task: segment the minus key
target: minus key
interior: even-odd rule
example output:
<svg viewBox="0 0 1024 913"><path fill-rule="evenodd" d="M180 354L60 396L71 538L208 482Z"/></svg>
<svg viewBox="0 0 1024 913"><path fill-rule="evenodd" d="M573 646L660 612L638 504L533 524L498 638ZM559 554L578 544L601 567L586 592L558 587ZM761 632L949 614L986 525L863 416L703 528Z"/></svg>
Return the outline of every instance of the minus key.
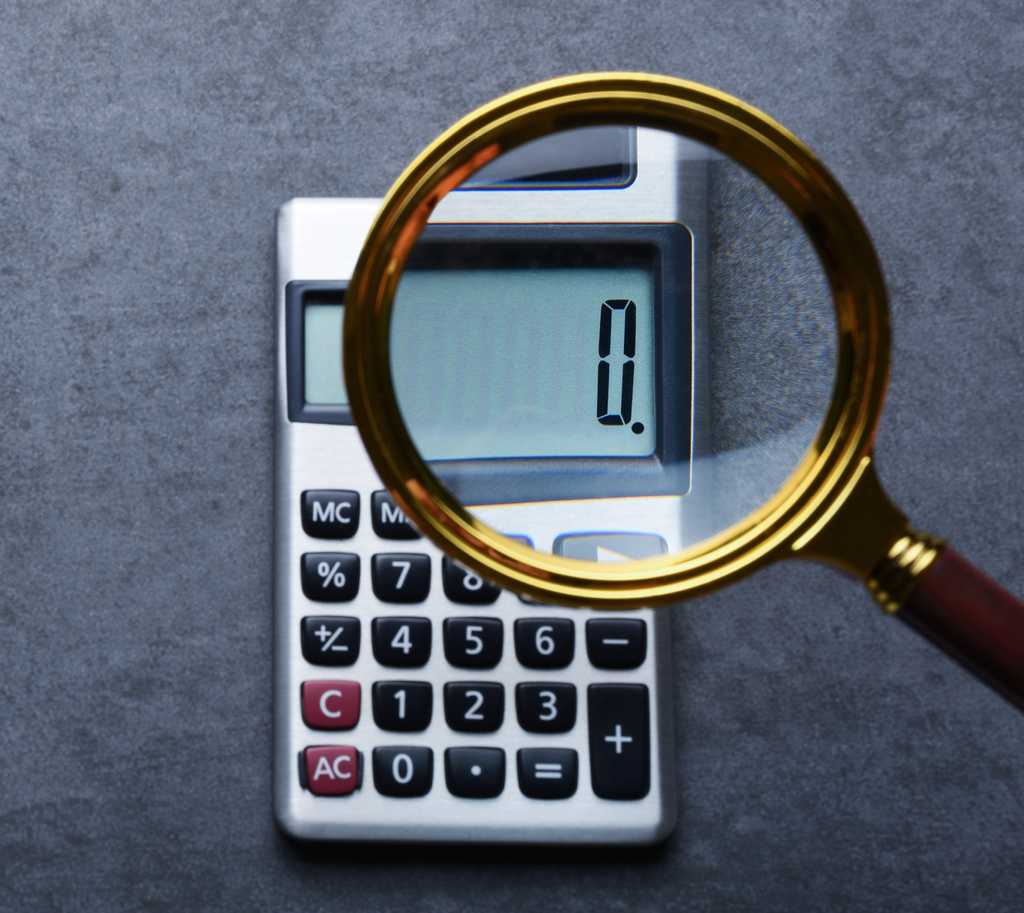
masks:
<svg viewBox="0 0 1024 913"><path fill-rule="evenodd" d="M641 665L646 657L646 624L644 620L632 618L604 618L589 620L586 625L586 640L588 657L593 666L601 669L616 670L634 669Z"/></svg>

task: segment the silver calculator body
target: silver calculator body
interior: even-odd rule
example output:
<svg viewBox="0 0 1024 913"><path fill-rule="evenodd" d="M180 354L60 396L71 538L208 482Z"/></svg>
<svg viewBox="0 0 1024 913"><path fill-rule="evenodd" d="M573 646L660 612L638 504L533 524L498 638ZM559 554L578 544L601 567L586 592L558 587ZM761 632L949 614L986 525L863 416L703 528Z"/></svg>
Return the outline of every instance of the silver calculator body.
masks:
<svg viewBox="0 0 1024 913"><path fill-rule="evenodd" d="M280 207L277 223L277 371L275 415L275 509L274 812L280 828L295 838L313 840L551 844L644 844L659 841L673 829L676 820L675 749L669 611L640 610L623 615L529 604L508 591L486 604L465 603L448 595L454 568L431 543L396 525L404 520L384 491L354 426L340 412L303 407L301 368L304 300L343 302L343 293L380 201L371 199L298 198ZM700 172L679 167L680 150L654 150L653 144L683 141L640 129L636 142L636 177L626 189L502 191L503 221L513 225L637 222L683 225L693 239L691 273L693 391L701 389L703 316L702 257L706 204ZM577 536L582 548L600 548L605 534L614 553L620 535L659 539L671 550L683 541L675 515L642 510L631 529L604 530L599 504L560 501L480 510L497 527L548 548L555 538ZM454 631L474 648L483 622L500 625L504 636L496 660L485 668L466 668L452 659L446 637ZM520 698L531 693L540 703L531 712L550 717L556 685L575 693L574 719L568 729L549 733L522 721ZM629 669L592 661L596 652L635 648L594 622L623 619L642 622L644 643L639 662ZM392 585L409 570L412 555L429 580L413 603L378 598L376 570L389 567ZM409 651L409 633L392 624L380 639L382 627L395 618L427 619L426 660L414 667L394 667L387 658ZM467 226L482 220L482 190L449 195L432 220ZM557 669L523 665L521 652L549 648L555 628L572 635L571 656ZM616 793L616 764L644 745L647 780L634 792ZM501 706L498 724L468 732L452 713L478 718L483 685ZM645 693L644 717L617 720L615 688ZM396 724L395 713L416 697L421 723L412 730ZM349 571L344 601L319 602L317 587L334 587ZM693 441L699 446L704 409L694 396ZM494 198L487 200L486 221L495 220ZM332 527L346 538L321 538ZM359 642L346 641L354 621ZM465 574L469 596L478 580ZM418 688L399 695L403 684Z"/></svg>

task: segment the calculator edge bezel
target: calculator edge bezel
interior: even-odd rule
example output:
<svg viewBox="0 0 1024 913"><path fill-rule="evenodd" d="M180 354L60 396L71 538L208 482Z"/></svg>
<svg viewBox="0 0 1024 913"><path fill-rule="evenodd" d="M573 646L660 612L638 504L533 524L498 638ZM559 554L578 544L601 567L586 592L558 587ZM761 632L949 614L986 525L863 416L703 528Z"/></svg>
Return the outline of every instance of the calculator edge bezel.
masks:
<svg viewBox="0 0 1024 913"><path fill-rule="evenodd" d="M641 802L651 824L610 823L606 826L562 826L510 825L499 816L486 827L453 823L426 825L412 817L400 827L348 825L341 819L328 826L296 814L293 797L302 791L295 774L296 759L289 747L291 721L300 713L290 689L300 649L289 584L296 575L290 558L297 545L287 482L294 472L294 435L321 434L324 423L296 423L289 420L286 399L287 369L283 340L285 284L297 275L289 248L296 208L309 207L309 216L333 207L368 230L377 201L353 198L296 198L280 207L278 219L278 275L275 283L276 337L274 544L274 730L273 817L282 835L299 843L349 843L411 845L433 843L455 846L467 844L557 846L640 846L661 843L673 830L677 821L676 752L671 643L671 618L668 612L643 613L651 625L654 643L647 661L651 664L651 699L658 704L651 708L651 738L652 792ZM353 263L360 247L354 237L335 250L340 273L344 275L346 262ZM322 272L312 269L312 281L340 287L345 278L325 278ZM338 431L359 441L355 427L338 425ZM587 802L609 802L611 823L618 803L589 796ZM434 789L444 789L443 782L435 781Z"/></svg>

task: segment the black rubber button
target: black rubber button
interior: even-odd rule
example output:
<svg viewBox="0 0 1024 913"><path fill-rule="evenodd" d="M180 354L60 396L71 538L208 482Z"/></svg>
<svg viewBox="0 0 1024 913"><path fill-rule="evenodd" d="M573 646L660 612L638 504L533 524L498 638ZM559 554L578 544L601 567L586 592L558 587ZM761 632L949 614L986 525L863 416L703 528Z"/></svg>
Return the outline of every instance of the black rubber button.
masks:
<svg viewBox="0 0 1024 913"><path fill-rule="evenodd" d="M387 491L380 490L372 493L371 498L371 521L374 532L379 538L394 540L410 540L419 539L420 535Z"/></svg>
<svg viewBox="0 0 1024 913"><path fill-rule="evenodd" d="M443 560L442 573L444 592L450 601L461 604L482 605L495 603L500 593L500 588L486 581L474 572L466 569L446 556Z"/></svg>
<svg viewBox="0 0 1024 913"><path fill-rule="evenodd" d="M419 746L383 746L373 750L372 758L374 786L379 793L388 797L404 798L422 796L428 793L432 785L433 775L433 753L430 748Z"/></svg>
<svg viewBox="0 0 1024 913"><path fill-rule="evenodd" d="M449 727L455 731L476 733L485 732L493 732L500 728L504 719L504 688L502 684L493 682L448 682L444 688L444 699L445 717Z"/></svg>
<svg viewBox="0 0 1024 913"><path fill-rule="evenodd" d="M459 668L481 669L492 668L500 661L503 649L503 626L501 620L496 618L462 617L445 619L443 629L444 648L447 660L450 664Z"/></svg>
<svg viewBox="0 0 1024 913"><path fill-rule="evenodd" d="M515 694L517 717L520 725L525 731L533 733L562 733L570 731L575 726L577 715L577 695L575 686L569 683L533 682L517 684Z"/></svg>
<svg viewBox="0 0 1024 913"><path fill-rule="evenodd" d="M589 738L592 784L595 794L604 799L631 800L640 799L647 795L650 785L648 688L638 684L610 684L606 685L591 685L588 689Z"/></svg>
<svg viewBox="0 0 1024 913"><path fill-rule="evenodd" d="M586 629L587 652L590 662L599 669L621 670L636 668L642 664L646 656L646 623L640 619L609 619L592 619L587 622Z"/></svg>
<svg viewBox="0 0 1024 913"><path fill-rule="evenodd" d="M301 641L303 657L309 662L317 665L334 666L345 666L354 664L359 655L361 635L360 620L354 617L324 616L308 616L302 619L301 630Z"/></svg>
<svg viewBox="0 0 1024 913"><path fill-rule="evenodd" d="M424 601L429 593L431 573L431 562L428 555L409 553L383 553L372 556L371 571L373 591L377 598L384 602L397 603L416 603Z"/></svg>
<svg viewBox="0 0 1024 913"><path fill-rule="evenodd" d="M514 639L517 658L524 667L531 669L558 669L566 667L573 660L575 641L575 627L572 620L564 618L524 618L516 620L514 627Z"/></svg>
<svg viewBox="0 0 1024 913"><path fill-rule="evenodd" d="M358 594L360 576L360 560L358 554L338 552L303 553L301 560L301 586L306 597L315 601L327 602L350 601Z"/></svg>
<svg viewBox="0 0 1024 913"><path fill-rule="evenodd" d="M390 616L375 618L372 623L371 630L374 657L380 665L398 668L416 668L424 666L429 659L431 652L432 626L430 619L424 617Z"/></svg>
<svg viewBox="0 0 1024 913"><path fill-rule="evenodd" d="M427 682L407 681L380 681L373 684L372 691L372 705L374 721L381 730L401 732L414 732L426 730L432 718L433 693L431 684Z"/></svg>
<svg viewBox="0 0 1024 913"><path fill-rule="evenodd" d="M445 753L445 771L448 790L457 797L478 799L495 798L503 792L505 781L505 755L503 750L496 748L470 747L448 748Z"/></svg>
<svg viewBox="0 0 1024 913"><path fill-rule="evenodd" d="M575 794L578 781L578 756L574 749L542 748L540 749L521 749L517 754L518 779L521 792L529 798L547 800L565 799Z"/></svg>
<svg viewBox="0 0 1024 913"><path fill-rule="evenodd" d="M306 534L312 537L328 539L346 539L351 537L358 531L360 511L360 497L358 492L347 490L307 490L301 494L301 519L303 528Z"/></svg>

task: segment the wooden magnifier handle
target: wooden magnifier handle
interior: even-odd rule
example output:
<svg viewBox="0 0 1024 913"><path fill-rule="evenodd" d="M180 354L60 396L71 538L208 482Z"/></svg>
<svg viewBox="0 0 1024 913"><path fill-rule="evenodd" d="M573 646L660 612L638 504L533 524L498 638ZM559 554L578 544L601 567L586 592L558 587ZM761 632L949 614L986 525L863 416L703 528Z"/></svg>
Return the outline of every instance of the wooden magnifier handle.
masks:
<svg viewBox="0 0 1024 913"><path fill-rule="evenodd" d="M807 556L828 561L861 578L882 609L902 620L1024 711L1024 603L983 574L935 536L911 528L902 512L889 500L880 485L871 461L865 461L864 471L839 512L819 530L807 549Z"/></svg>
<svg viewBox="0 0 1024 913"><path fill-rule="evenodd" d="M1024 603L987 577L947 546L939 549L935 558L918 576L908 596L895 613L900 618L1002 694L1024 711Z"/></svg>

